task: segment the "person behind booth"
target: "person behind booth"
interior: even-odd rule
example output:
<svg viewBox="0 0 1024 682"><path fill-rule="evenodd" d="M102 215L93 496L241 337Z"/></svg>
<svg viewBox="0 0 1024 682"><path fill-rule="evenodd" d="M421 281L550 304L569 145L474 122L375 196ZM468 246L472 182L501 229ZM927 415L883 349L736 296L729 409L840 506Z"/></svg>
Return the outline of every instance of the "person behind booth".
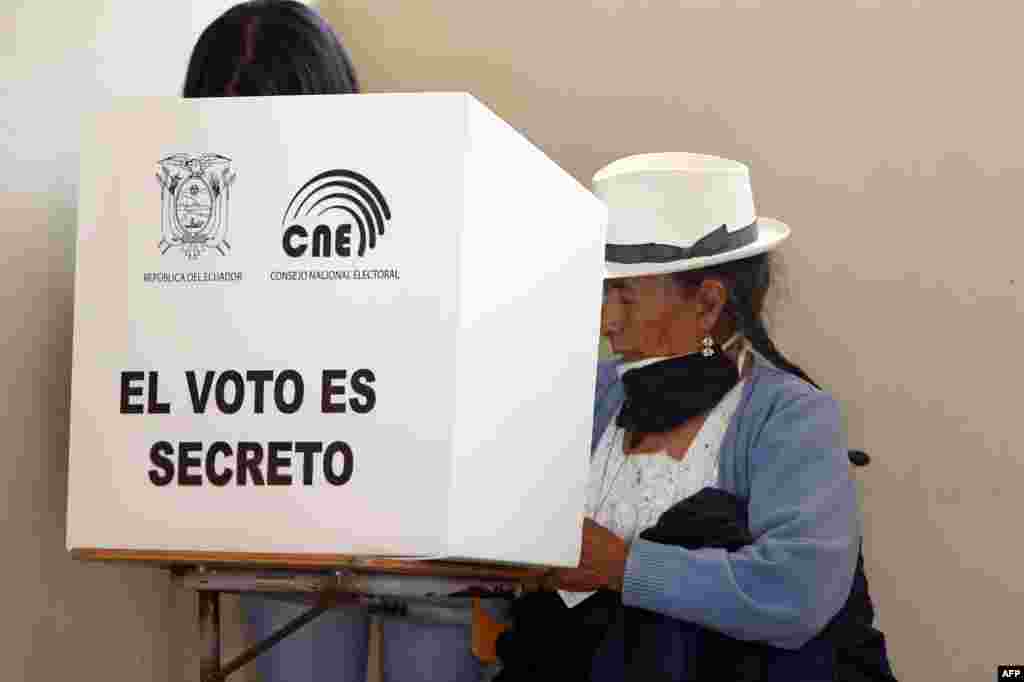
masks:
<svg viewBox="0 0 1024 682"><path fill-rule="evenodd" d="M580 566L555 572L551 585L563 591L530 594L514 606L515 628L498 640L504 680L751 680L819 682L893 679L881 633L872 628L873 610L864 576L857 500L848 458L839 404L779 351L765 327L761 310L772 279L771 253L791 235L785 223L756 215L747 166L727 159L695 154L665 153L625 157L605 167L594 177L594 191L609 207L602 329L618 359L599 366L591 458Z"/></svg>
<svg viewBox="0 0 1024 682"><path fill-rule="evenodd" d="M360 89L355 69L339 37L315 10L299 2L276 0L256 0L235 5L210 24L201 35L190 57L183 92L185 98L215 97L338 94L358 93ZM365 609L335 607L274 646L254 661L263 682L361 682L366 679L369 621ZM479 667L471 652L469 627L454 625L424 625L402 620L383 621L382 665L387 680L478 680ZM250 636L262 640L309 607L243 592L240 602Z"/></svg>
<svg viewBox="0 0 1024 682"><path fill-rule="evenodd" d="M359 82L350 58L340 39L326 21L313 9L300 2L285 0L253 0L235 5L211 23L200 36L189 60L183 92L185 98L215 97L329 94L350 94L359 92Z"/></svg>

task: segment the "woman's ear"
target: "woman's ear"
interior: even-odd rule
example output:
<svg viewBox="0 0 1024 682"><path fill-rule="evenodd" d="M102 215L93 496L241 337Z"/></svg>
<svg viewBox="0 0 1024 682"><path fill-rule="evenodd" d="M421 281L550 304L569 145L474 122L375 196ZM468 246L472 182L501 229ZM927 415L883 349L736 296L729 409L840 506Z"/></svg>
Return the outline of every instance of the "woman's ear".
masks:
<svg viewBox="0 0 1024 682"><path fill-rule="evenodd" d="M728 292L724 284L719 279L709 278L703 281L696 292L696 302L699 322L704 333L709 334L718 324L728 298Z"/></svg>

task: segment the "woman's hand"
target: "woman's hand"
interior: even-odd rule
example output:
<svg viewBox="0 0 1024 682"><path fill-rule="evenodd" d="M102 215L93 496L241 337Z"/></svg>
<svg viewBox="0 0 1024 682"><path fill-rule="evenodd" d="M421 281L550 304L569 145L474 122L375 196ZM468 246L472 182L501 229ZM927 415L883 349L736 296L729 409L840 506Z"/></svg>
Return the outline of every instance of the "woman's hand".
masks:
<svg viewBox="0 0 1024 682"><path fill-rule="evenodd" d="M611 531L587 518L583 524L581 558L579 567L574 569L562 569L555 571L551 581L555 587L570 591L586 592L603 588L618 591L622 588L629 546Z"/></svg>

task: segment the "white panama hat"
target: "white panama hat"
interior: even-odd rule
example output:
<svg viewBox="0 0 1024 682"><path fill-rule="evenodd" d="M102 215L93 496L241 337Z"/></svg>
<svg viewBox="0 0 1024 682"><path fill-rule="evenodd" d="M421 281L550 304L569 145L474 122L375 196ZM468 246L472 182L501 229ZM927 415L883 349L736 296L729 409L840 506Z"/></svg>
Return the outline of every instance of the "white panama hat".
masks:
<svg viewBox="0 0 1024 682"><path fill-rule="evenodd" d="M778 220L756 216L748 166L735 161L702 154L671 152L630 156L613 162L597 172L592 180L593 192L607 204L609 213L606 253L606 278L641 276L695 270L756 255L775 248L790 235L790 228Z"/></svg>

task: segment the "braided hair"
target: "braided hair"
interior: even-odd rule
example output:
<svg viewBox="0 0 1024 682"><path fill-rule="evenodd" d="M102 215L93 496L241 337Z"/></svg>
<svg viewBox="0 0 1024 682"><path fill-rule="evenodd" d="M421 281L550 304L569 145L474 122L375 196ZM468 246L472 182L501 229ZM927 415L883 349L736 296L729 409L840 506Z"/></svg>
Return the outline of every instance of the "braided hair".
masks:
<svg viewBox="0 0 1024 682"><path fill-rule="evenodd" d="M672 279L687 290L700 285L703 280L709 277L721 278L729 294L723 310L735 326L735 330L744 336L751 344L755 350L777 367L816 387L821 388L803 369L784 356L771 338L764 322L763 309L766 295L772 283L772 262L770 254L764 253L752 257L730 262L696 271L673 272ZM865 452L851 449L849 456L850 462L861 467L871 460Z"/></svg>
<svg viewBox="0 0 1024 682"><path fill-rule="evenodd" d="M764 323L763 310L765 298L772 283L772 268L771 257L767 252L755 256L695 271L686 271L672 274L673 279L687 290L696 287L705 279L712 277L721 278L729 293L724 310L735 326L736 330L746 338L759 353L779 368L794 375L816 387L820 388L803 369L784 356L771 338Z"/></svg>

